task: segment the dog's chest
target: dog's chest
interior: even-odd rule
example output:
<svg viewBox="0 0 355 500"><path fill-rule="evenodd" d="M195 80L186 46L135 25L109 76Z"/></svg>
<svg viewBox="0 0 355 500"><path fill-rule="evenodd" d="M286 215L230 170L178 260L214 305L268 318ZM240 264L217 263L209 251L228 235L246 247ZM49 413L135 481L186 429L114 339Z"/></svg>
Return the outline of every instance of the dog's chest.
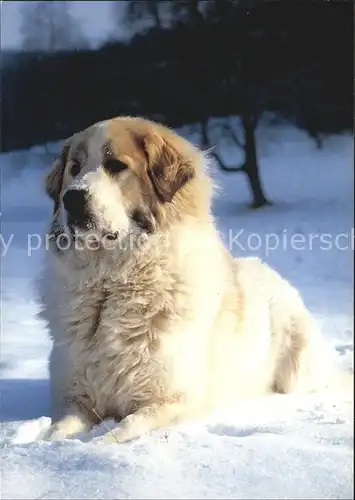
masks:
<svg viewBox="0 0 355 500"><path fill-rule="evenodd" d="M141 403L154 392L162 392L162 370L158 368L154 355L154 339L143 310L132 306L125 300L120 300L119 293L112 296L104 290L93 289L70 299L68 311L65 319L67 340L72 371L72 395L76 397L83 395L89 398L90 403L101 416L113 415L122 418L136 405Z"/></svg>

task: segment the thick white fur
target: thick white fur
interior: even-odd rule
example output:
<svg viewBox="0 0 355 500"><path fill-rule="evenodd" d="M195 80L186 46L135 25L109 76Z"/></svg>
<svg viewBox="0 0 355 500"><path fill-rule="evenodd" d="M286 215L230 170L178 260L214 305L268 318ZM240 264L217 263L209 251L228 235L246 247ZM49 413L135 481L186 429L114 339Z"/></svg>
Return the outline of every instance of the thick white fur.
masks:
<svg viewBox="0 0 355 500"><path fill-rule="evenodd" d="M276 273L257 259L233 259L223 246L213 220L208 215L202 220L191 215L178 218L146 239L142 247L119 253L101 254L100 258L69 256L61 259L49 252L42 281L43 315L48 321L53 341L50 365L53 423L45 439L62 439L88 429L102 419L113 417L121 421L115 430L102 438L107 442L122 442L139 436L153 429L203 414L225 404L230 404L241 398L276 392L305 392L320 389L328 383L331 369L320 333L297 291ZM111 225L128 224L118 189L99 181L90 187L97 197L103 196ZM120 211L109 210L119 205Z"/></svg>

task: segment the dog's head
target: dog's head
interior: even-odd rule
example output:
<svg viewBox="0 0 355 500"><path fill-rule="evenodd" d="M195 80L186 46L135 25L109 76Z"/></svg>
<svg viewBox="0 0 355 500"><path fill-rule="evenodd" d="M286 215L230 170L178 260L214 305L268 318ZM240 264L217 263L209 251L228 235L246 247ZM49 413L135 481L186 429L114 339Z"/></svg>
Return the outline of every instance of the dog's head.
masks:
<svg viewBox="0 0 355 500"><path fill-rule="evenodd" d="M210 199L209 180L203 171L203 159L201 153L187 141L164 126L140 118L120 117L96 124L68 139L64 144L60 155L46 178L46 191L54 203L51 235L57 249L65 250L72 247L75 241L86 241L86 247L93 251L105 248L134 234L150 234L163 229L185 217L204 217L209 213ZM60 242L65 235L65 241Z"/></svg>

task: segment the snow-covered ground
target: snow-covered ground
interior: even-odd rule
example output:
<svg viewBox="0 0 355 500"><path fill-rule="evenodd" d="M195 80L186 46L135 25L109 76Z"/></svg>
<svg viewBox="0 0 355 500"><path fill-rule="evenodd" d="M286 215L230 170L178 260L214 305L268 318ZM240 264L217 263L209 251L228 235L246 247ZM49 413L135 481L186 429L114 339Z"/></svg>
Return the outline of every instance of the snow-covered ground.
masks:
<svg viewBox="0 0 355 500"><path fill-rule="evenodd" d="M103 447L90 443L90 436L52 444L35 440L41 429L49 424L47 359L50 347L45 326L36 316L38 309L34 291L34 280L40 267L43 250L28 251L28 240L35 247L37 234L43 231L52 206L42 193L42 179L46 160L40 147L30 151L2 154L2 223L1 316L1 443L1 498L41 499L190 498L316 498L353 499L353 452L352 403L335 396L314 395L306 397L274 396L240 404L226 413L212 415L209 419L155 432L131 443ZM352 267L353 247L353 142L349 136L330 137L323 150L317 150L304 134L289 127L268 127L259 131L260 159L266 192L275 204L259 211L248 211L249 194L247 184L241 175L214 173L221 189L214 207L219 226L234 255L259 255L299 287L307 304L315 315L341 366L353 368L353 271ZM231 163L236 160L226 144L224 151ZM3 246L12 238L7 253Z"/></svg>

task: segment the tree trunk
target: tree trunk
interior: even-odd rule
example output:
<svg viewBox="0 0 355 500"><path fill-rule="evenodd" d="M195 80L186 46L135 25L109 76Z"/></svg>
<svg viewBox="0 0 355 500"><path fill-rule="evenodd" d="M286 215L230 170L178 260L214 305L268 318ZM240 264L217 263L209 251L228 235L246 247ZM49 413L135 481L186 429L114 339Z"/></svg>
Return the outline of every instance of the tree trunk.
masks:
<svg viewBox="0 0 355 500"><path fill-rule="evenodd" d="M256 125L253 122L249 117L244 117L242 121L243 123L245 143L244 145L245 159L244 170L249 180L251 190L253 197L253 208L258 208L270 204L264 194L260 178L257 156L255 136Z"/></svg>

